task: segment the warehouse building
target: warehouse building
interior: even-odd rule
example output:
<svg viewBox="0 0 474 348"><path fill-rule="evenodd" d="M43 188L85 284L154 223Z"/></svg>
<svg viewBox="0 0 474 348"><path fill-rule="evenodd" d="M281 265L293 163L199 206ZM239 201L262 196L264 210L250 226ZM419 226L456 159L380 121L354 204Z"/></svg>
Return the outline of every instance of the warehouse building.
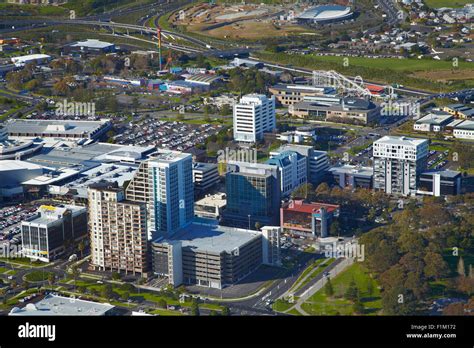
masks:
<svg viewBox="0 0 474 348"><path fill-rule="evenodd" d="M101 41L96 39L85 39L87 40L80 41L64 46L63 53L70 54L93 54L97 55L115 52L115 44Z"/></svg>

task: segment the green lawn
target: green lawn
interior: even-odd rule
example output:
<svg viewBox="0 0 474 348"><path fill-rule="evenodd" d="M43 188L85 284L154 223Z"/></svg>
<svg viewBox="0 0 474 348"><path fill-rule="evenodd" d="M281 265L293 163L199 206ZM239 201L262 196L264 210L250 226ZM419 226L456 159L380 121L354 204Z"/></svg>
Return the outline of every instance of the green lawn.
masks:
<svg viewBox="0 0 474 348"><path fill-rule="evenodd" d="M426 0L424 1L426 5L432 8L437 8L446 7L455 8L462 7L466 4L472 3L472 0Z"/></svg>
<svg viewBox="0 0 474 348"><path fill-rule="evenodd" d="M333 258L329 259L326 259L326 263L325 261L324 263L319 265L315 271L311 273L309 277L302 282L295 290L296 291L298 290L315 278L336 260Z"/></svg>
<svg viewBox="0 0 474 348"><path fill-rule="evenodd" d="M180 313L182 312L169 310L161 309L156 309L152 311L151 310L150 314L154 314L162 316L181 316L184 314Z"/></svg>
<svg viewBox="0 0 474 348"><path fill-rule="evenodd" d="M48 272L44 272L40 270L36 270L26 274L25 277L26 280L32 282L46 281L47 280L49 275L54 273Z"/></svg>
<svg viewBox="0 0 474 348"><path fill-rule="evenodd" d="M304 303L302 307L308 314L315 315L353 315L352 302L345 299L343 296L353 278L360 292L361 300L365 307L365 314L375 314L379 312L381 308L381 303L380 292L375 281L369 275L367 270L359 263L355 263L332 280L331 279L334 290L334 295L331 299L326 296L324 288L317 292ZM370 281L373 285L373 294L370 296L367 292L367 285Z"/></svg>

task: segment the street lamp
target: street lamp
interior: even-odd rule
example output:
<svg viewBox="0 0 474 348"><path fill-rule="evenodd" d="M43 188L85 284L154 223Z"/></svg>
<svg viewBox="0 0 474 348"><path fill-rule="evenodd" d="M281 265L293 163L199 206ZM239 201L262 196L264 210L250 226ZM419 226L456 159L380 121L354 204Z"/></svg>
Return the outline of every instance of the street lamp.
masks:
<svg viewBox="0 0 474 348"><path fill-rule="evenodd" d="M250 230L250 219L251 215L249 213L248 215L248 230Z"/></svg>

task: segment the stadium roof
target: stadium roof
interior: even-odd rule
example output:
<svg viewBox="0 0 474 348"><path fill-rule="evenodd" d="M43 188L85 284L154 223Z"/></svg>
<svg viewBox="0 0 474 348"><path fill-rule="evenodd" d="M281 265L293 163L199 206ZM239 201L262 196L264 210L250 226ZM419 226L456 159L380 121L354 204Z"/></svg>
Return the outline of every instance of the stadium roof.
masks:
<svg viewBox="0 0 474 348"><path fill-rule="evenodd" d="M71 47L79 47L96 48L100 49L109 47L114 46L114 44L106 42L101 41L96 39L87 39L83 41L79 41L75 43L71 44Z"/></svg>
<svg viewBox="0 0 474 348"><path fill-rule="evenodd" d="M297 17L298 19L318 21L326 21L331 20L342 19L351 15L352 13L351 8L349 7L337 5L321 5L309 9L305 11Z"/></svg>

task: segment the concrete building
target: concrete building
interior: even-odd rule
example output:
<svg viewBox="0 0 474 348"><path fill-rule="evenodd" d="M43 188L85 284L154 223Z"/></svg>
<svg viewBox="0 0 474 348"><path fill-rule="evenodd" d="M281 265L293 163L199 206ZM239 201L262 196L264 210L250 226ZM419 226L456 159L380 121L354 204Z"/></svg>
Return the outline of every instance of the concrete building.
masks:
<svg viewBox="0 0 474 348"><path fill-rule="evenodd" d="M286 196L290 195L292 191L301 185L307 182L308 175L307 164L308 162L306 157L295 151L284 151L276 155L272 155L270 159L266 161L266 164L277 166L280 170L281 192L282 196Z"/></svg>
<svg viewBox="0 0 474 348"><path fill-rule="evenodd" d="M262 250L263 264L274 266L281 266L281 256L280 252L281 242L281 234L282 230L280 226L265 226L261 228L262 240Z"/></svg>
<svg viewBox="0 0 474 348"><path fill-rule="evenodd" d="M209 163L195 162L193 165L192 170L194 187L194 191L196 196L201 196L218 183L220 179L218 169L218 165L213 163Z"/></svg>
<svg viewBox="0 0 474 348"><path fill-rule="evenodd" d="M469 119L474 118L474 108L468 106L463 104L451 104L444 107L443 110L444 111L453 116L457 118L465 119Z"/></svg>
<svg viewBox="0 0 474 348"><path fill-rule="evenodd" d="M91 263L95 269L122 272L129 274L146 276L149 268L147 237L147 217L145 204L126 200L123 189L107 184L97 184L89 187L89 201L88 205L89 215L89 226L92 258Z"/></svg>
<svg viewBox="0 0 474 348"><path fill-rule="evenodd" d="M42 205L39 208L36 215L29 219L21 222L22 255L31 259L45 262L49 262L54 260L66 251L66 242L70 242L76 244L83 240L87 239L87 210L83 207L68 205L59 207Z"/></svg>
<svg viewBox="0 0 474 348"><path fill-rule="evenodd" d="M356 188L360 188L373 189L373 173L374 171L372 167L365 167L350 165L342 165L344 166L333 167L328 170L332 176L334 183L338 185L342 188L346 188L347 187L352 189Z"/></svg>
<svg viewBox="0 0 474 348"><path fill-rule="evenodd" d="M264 95L256 94L249 94L241 98L238 104L234 105L233 114L233 118L234 140L244 142L255 142L263 138L263 133L268 132L272 132L276 127L275 104L275 97L268 98Z"/></svg>
<svg viewBox="0 0 474 348"><path fill-rule="evenodd" d="M429 132L440 132L444 131L445 127L454 119L454 116L446 113L431 113L414 122L414 130L418 131Z"/></svg>
<svg viewBox="0 0 474 348"><path fill-rule="evenodd" d="M192 163L192 155L176 151L166 150L159 150L157 154L152 158L141 163L138 169L126 190L127 199L134 201L146 203L148 212L148 228L149 230L148 239L155 239L160 236L168 237L191 222L194 216L194 197Z"/></svg>
<svg viewBox="0 0 474 348"><path fill-rule="evenodd" d="M222 224L228 226L238 227L250 229L254 229L257 222L261 227L266 225L273 226L279 226L279 211L281 194L280 183L281 181L279 168L272 165L229 161L227 166L226 185L227 204L222 216Z"/></svg>
<svg viewBox="0 0 474 348"><path fill-rule="evenodd" d="M300 102L289 106L289 113L293 116L303 118L316 119L334 122L364 125L374 123L380 116L380 107L374 103L365 99L353 98L328 97L306 97Z"/></svg>
<svg viewBox="0 0 474 348"><path fill-rule="evenodd" d="M61 120L50 120L16 119L6 124L6 129L10 137L16 137L37 138L35 137L46 138L77 139L97 139L104 135L107 131L111 129L111 124L109 120L93 121Z"/></svg>
<svg viewBox="0 0 474 348"><path fill-rule="evenodd" d="M63 47L64 53L69 54L90 54L97 55L111 53L115 51L115 44L102 41L95 39L87 39L82 41L78 41L74 43L69 44Z"/></svg>
<svg viewBox="0 0 474 348"><path fill-rule="evenodd" d="M320 86L302 85L288 85L278 84L269 88L269 92L274 95L277 101L282 105L286 106L295 104L304 100L305 97L330 96L335 96L336 92L335 88L331 87Z"/></svg>
<svg viewBox="0 0 474 348"><path fill-rule="evenodd" d="M307 126L303 126L296 129L297 130L284 132L276 135L279 140L285 141L289 143L297 143L302 144L300 143L306 142L311 144L313 141L317 139L316 131L316 127Z"/></svg>
<svg viewBox="0 0 474 348"><path fill-rule="evenodd" d="M203 198L195 202L194 210L195 216L205 218L215 219L219 219L222 213L226 206L226 195L223 193L218 193L213 195L207 195Z"/></svg>
<svg viewBox="0 0 474 348"><path fill-rule="evenodd" d="M306 167L307 169L307 179L310 183L315 184L319 183L326 175L329 168L329 162L327 152L314 150L313 146L290 144L285 144L276 150L270 152L270 156L276 156L284 152L289 151L293 151L298 153L306 159L307 163Z"/></svg>
<svg viewBox="0 0 474 348"><path fill-rule="evenodd" d="M11 58L11 61L15 66L20 67L24 66L28 64L33 64L37 65L46 63L50 61L51 60L51 56L44 54L31 54L29 55L14 57Z"/></svg>
<svg viewBox="0 0 474 348"><path fill-rule="evenodd" d="M453 136L456 138L463 139L474 139L474 121L468 120L466 120L454 126L453 132Z"/></svg>
<svg viewBox="0 0 474 348"><path fill-rule="evenodd" d="M417 193L420 194L431 195L437 197L447 195L456 195L461 194L461 188L462 178L461 173L457 171L447 170L431 170L420 173L419 186Z"/></svg>
<svg viewBox="0 0 474 348"><path fill-rule="evenodd" d="M49 294L37 303L29 303L23 308L14 307L8 314L10 316L105 316L114 315L116 311L116 307L107 303L99 303L76 298L71 298L53 294Z"/></svg>
<svg viewBox="0 0 474 348"><path fill-rule="evenodd" d="M263 263L279 264L279 238L278 227L265 228L264 232L253 231L221 226L203 219L197 220L170 238L157 240L152 243L153 273L168 277L170 284L177 286L183 283L189 285L196 285L220 289L234 284L253 272Z"/></svg>
<svg viewBox="0 0 474 348"><path fill-rule="evenodd" d="M31 155L40 151L43 146L43 144L36 142L32 140L25 141L9 139L7 130L0 125L0 160L19 160L23 158Z"/></svg>
<svg viewBox="0 0 474 348"><path fill-rule="evenodd" d="M339 216L340 206L336 205L321 203L307 203L302 200L292 200L283 204L280 210L280 215L281 225L283 232L292 235L315 238L319 237L323 238L328 237L329 233L330 225L333 220L333 218Z"/></svg>
<svg viewBox="0 0 474 348"><path fill-rule="evenodd" d="M426 169L428 152L429 140L423 139L410 138L403 136L399 137L393 136L385 136L374 142L373 146L374 168L374 189L383 191L389 194L399 194L406 195L415 194L417 189L419 174Z"/></svg>

